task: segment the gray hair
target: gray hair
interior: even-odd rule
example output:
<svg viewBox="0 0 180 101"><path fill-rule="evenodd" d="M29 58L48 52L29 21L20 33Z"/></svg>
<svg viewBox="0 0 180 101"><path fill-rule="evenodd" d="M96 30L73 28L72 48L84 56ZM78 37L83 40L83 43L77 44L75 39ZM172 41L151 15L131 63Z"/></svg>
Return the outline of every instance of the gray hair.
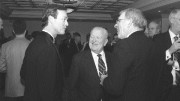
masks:
<svg viewBox="0 0 180 101"><path fill-rule="evenodd" d="M128 19L132 19L132 21L134 25L135 26L141 28L145 28L147 24L147 21L143 14L139 9L133 8L129 8L127 9L126 9L120 12L120 16L123 12L125 13L125 17Z"/></svg>
<svg viewBox="0 0 180 101"><path fill-rule="evenodd" d="M170 12L169 16L169 20L176 16L177 13L180 12L180 9L174 9Z"/></svg>

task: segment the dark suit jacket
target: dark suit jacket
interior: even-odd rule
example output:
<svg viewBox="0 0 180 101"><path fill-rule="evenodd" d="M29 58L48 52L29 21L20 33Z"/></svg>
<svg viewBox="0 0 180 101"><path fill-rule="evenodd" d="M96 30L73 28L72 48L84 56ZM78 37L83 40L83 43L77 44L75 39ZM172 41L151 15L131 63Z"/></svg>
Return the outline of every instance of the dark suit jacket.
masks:
<svg viewBox="0 0 180 101"><path fill-rule="evenodd" d="M63 73L62 66L59 54L55 46L52 41L52 37L48 34L44 32L40 32L36 38L32 41L26 51L25 56L20 74L21 75L21 79L25 82L25 88L24 101L60 101L61 99L62 90L63 84Z"/></svg>
<svg viewBox="0 0 180 101"><path fill-rule="evenodd" d="M77 96L75 101L99 101L103 98L103 94L104 95L102 86L100 84L100 79L98 75L94 61L90 50L88 50L81 52L74 56L70 73L70 83L69 88L71 92L76 92ZM107 64L107 67L110 67L110 54L106 52L105 53L106 60Z"/></svg>
<svg viewBox="0 0 180 101"><path fill-rule="evenodd" d="M106 91L110 93L120 98L115 100L116 101L148 101L150 96L149 88L148 79L149 78L147 74L149 69L148 62L151 51L152 44L151 40L148 39L142 31L138 31L127 37L129 38L119 40L115 46L114 48L112 60L112 68L109 69L109 74L107 78L104 81L103 85Z"/></svg>
<svg viewBox="0 0 180 101"><path fill-rule="evenodd" d="M157 101L175 101L171 99L171 95L173 95L174 97L172 98L177 98L174 95L175 94L171 94L172 92L172 88L173 78L171 73L172 69L172 66L168 65L167 64L168 61L165 60L165 51L171 47L172 43L170 37L169 32L165 32L165 33L160 34L156 36L155 40L156 48L157 46L156 51L157 49L156 53L156 57L157 55L155 62L156 60L156 66L158 73L157 79L158 78L156 82L157 84L156 86L157 90L156 88L157 95L156 93L157 97ZM180 92L179 95L177 96L180 96ZM178 99L177 101L179 101Z"/></svg>

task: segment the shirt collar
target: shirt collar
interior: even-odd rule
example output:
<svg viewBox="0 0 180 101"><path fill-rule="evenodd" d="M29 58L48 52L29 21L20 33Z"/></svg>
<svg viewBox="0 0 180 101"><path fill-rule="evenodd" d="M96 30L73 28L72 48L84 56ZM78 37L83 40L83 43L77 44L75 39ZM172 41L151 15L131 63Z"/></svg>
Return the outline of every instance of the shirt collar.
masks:
<svg viewBox="0 0 180 101"><path fill-rule="evenodd" d="M102 51L98 54L102 54L101 55L103 58L105 55L104 51ZM92 51L91 52L94 56L97 55L95 56L99 55L96 53Z"/></svg>
<svg viewBox="0 0 180 101"><path fill-rule="evenodd" d="M51 33L48 31L44 29L41 31L43 31L47 33L51 36L52 36L53 40L53 43L55 43L55 39L52 34L53 33Z"/></svg>
<svg viewBox="0 0 180 101"><path fill-rule="evenodd" d="M174 37L176 36L169 28L169 32L172 44L174 41ZM179 35L178 36L179 38Z"/></svg>
<svg viewBox="0 0 180 101"><path fill-rule="evenodd" d="M25 37L25 34L19 34L21 35L16 35L17 38L21 38Z"/></svg>

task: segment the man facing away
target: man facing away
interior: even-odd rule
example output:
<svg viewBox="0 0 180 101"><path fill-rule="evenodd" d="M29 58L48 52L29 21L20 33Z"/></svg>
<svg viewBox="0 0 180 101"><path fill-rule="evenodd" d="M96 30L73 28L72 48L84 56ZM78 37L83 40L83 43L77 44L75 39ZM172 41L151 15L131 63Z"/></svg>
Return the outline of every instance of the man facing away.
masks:
<svg viewBox="0 0 180 101"><path fill-rule="evenodd" d="M62 6L53 4L48 6L43 15L43 19L41 20L45 21L44 27L42 31L38 33L38 34L31 43L27 49L23 63L21 71L21 77L23 82L24 80L25 90L24 101L61 101L62 97L61 98L62 94L63 85L64 81L62 80L64 79L63 74L63 68L59 53L54 44L55 40L55 37L59 34L61 35L65 33L65 30L68 25L68 21L67 23L68 18L67 14L68 12L66 8Z"/></svg>
<svg viewBox="0 0 180 101"><path fill-rule="evenodd" d="M108 33L106 29L101 27L95 27L91 30L90 35L89 44L90 50L85 50L75 55L73 59L71 68L70 72L70 76L69 89L71 93L71 98L75 96L75 94L77 95L75 99L75 101L105 101L103 100L108 101L106 100L107 95L104 94L106 94L103 90L102 86L100 85L101 81L100 80L102 73L99 66L102 66L102 64L99 64L99 55L102 61L100 62L103 63L103 68L104 72L107 72L104 74L107 74L108 67L110 67L110 54L104 51L104 47L107 43L108 41L107 36L108 38Z"/></svg>
<svg viewBox="0 0 180 101"><path fill-rule="evenodd" d="M142 13L139 9L132 8L128 8L120 12L119 15L118 19L115 25L115 27L117 30L118 38L121 38L120 39L116 44L114 48L112 59L112 68L109 68L108 77L104 79L103 86L107 92L117 97L116 101L148 101L149 99L150 93L148 89L149 88L148 81L148 74L147 76L148 70L148 59L150 54L152 42L145 36L144 31L143 31L145 27L147 22Z"/></svg>
<svg viewBox="0 0 180 101"><path fill-rule="evenodd" d="M25 22L20 20L17 20L13 22L13 31L15 35L15 38L12 40L8 42L3 44L1 49L0 64L0 71L6 71L5 91L5 96L7 100L8 101L23 101L24 91L24 87L21 83L20 78L20 71L26 49L28 46L30 42L25 38L26 28L26 24Z"/></svg>

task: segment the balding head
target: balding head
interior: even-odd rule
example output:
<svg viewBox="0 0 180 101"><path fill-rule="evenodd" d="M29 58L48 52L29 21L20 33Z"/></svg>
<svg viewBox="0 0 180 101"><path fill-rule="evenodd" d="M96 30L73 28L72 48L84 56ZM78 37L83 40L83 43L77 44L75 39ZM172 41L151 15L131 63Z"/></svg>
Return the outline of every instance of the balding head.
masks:
<svg viewBox="0 0 180 101"><path fill-rule="evenodd" d="M91 31L90 33L89 46L91 50L92 51L98 54L102 51L103 51L105 45L106 45L108 41L107 37L108 39L108 33L106 29L102 27L94 27Z"/></svg>

